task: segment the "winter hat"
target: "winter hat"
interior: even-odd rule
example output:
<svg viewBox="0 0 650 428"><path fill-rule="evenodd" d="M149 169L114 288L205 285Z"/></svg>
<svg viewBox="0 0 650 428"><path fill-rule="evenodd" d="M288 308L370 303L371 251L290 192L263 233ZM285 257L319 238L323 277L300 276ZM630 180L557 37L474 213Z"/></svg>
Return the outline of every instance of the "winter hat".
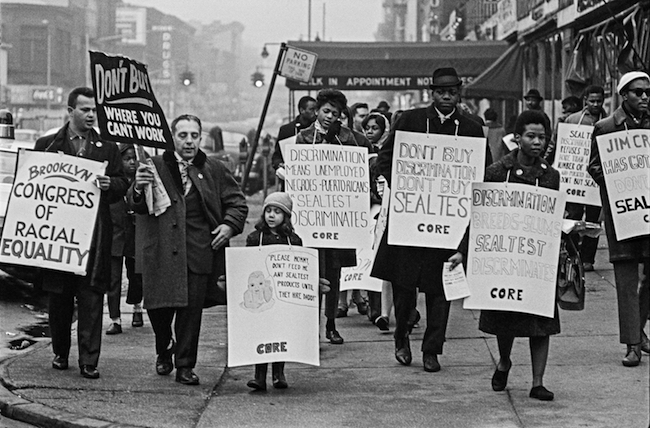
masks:
<svg viewBox="0 0 650 428"><path fill-rule="evenodd" d="M632 81L639 79L643 79L650 80L650 78L648 74L644 72L637 71L633 71L627 73L622 76L617 86L617 91L620 95Z"/></svg>
<svg viewBox="0 0 650 428"><path fill-rule="evenodd" d="M134 147L133 144L129 143L118 143L118 147L121 154L124 154L129 148L133 148Z"/></svg>
<svg viewBox="0 0 650 428"><path fill-rule="evenodd" d="M287 192L275 192L268 195L265 200L263 207L263 211L265 211L267 206L273 206L278 208L282 210L286 215L291 216L292 208L293 204L291 199Z"/></svg>

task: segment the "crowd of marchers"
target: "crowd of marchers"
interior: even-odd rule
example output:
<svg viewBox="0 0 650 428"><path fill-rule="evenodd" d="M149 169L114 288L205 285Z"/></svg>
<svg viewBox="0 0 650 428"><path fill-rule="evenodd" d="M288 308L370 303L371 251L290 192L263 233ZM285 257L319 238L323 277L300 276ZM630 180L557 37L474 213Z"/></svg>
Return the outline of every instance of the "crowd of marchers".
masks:
<svg viewBox="0 0 650 428"><path fill-rule="evenodd" d="M227 166L201 151L202 122L198 117L185 113L171 121L173 147L146 162L138 162L134 145L107 142L93 128L96 117L95 93L89 88L75 88L68 96L69 122L56 133L37 140L35 150L62 153L108 163L105 173L95 180L101 196L87 272L85 276L53 271L43 272L43 289L48 292L54 370L68 369L75 298L78 310L78 364L83 378L98 379L104 294L108 295L110 325L105 334L123 333L120 309L122 270L126 265L128 284L127 303L133 305L132 327L142 327L144 309L155 334L155 372L164 376L176 369L175 381L189 386L200 383L195 371L203 308L216 304L214 284L225 274L225 249L232 237L243 232L248 210L243 192ZM365 103L350 104L344 93L330 88L300 99L296 118L279 129L278 142L294 135L296 144L329 144L360 147L369 151L370 204L381 204L385 188L391 186L393 151L396 131L483 138L485 142L485 182L511 182L559 190L559 172L551 166L555 155L555 128L543 110L541 93L533 88L524 95L527 109L514 119L508 136L492 108L484 112L485 120L469 111L461 101L462 82L453 68L435 69L430 87L432 102L428 107L392 112L385 100L372 109ZM411 331L421 323L425 325L421 347L423 371L439 372L450 308L443 291L443 263L450 261L453 267L467 260L467 233L458 249L389 245L386 230L379 245L371 275L382 280L382 292L340 291L341 269L357 264L355 249L318 248L326 340L335 346L345 343L335 319L346 316L352 304L383 332L393 324L394 356L400 365L412 365ZM641 71L621 75L617 88L622 104L608 116L603 108L605 91L599 86L587 86L582 97L565 99L561 122L594 125L588 171L600 188L602 207L568 203L565 214L567 218L597 222L604 219L610 259L614 267L618 305L620 342L627 346L622 363L628 367L639 366L643 352L650 353L650 342L644 332L650 305L650 235L620 241L616 237L596 137L623 130L650 129L650 77ZM561 332L557 306L553 317L494 310L481 310L479 330L497 337L499 357L490 385L497 392L507 388L514 338L529 338L532 367L532 398L548 401L555 395L544 386L543 379L549 351L550 336ZM254 230L246 239L249 246L277 244L303 245L292 225L292 198L281 190L268 196ZM172 204L162 215L149 214L145 196L146 188L155 182L154 166ZM578 242L585 270L592 270L598 239L585 237ZM266 390L267 364L257 364L249 388ZM289 387L282 363L272 363L272 386L282 389ZM285 165L278 143L271 160L280 181L285 178ZM416 308L419 293L424 294L426 313L421 315Z"/></svg>

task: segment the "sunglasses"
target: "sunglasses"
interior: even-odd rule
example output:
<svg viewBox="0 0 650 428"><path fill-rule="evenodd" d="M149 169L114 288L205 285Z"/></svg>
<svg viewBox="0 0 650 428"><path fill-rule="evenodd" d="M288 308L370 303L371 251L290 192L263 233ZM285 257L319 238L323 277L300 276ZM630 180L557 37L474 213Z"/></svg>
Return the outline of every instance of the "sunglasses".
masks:
<svg viewBox="0 0 650 428"><path fill-rule="evenodd" d="M630 92L634 93L637 97L642 97L642 96L645 92L645 96L650 97L650 88L643 89L641 88L636 88L634 89L629 89L628 93L629 92Z"/></svg>

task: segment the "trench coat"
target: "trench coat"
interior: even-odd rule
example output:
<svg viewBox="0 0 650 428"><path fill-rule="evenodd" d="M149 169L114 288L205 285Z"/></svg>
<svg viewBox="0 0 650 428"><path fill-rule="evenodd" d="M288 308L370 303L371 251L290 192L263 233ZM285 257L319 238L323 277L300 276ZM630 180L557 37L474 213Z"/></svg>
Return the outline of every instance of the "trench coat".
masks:
<svg viewBox="0 0 650 428"><path fill-rule="evenodd" d="M113 237L110 204L122 199L128 187L127 178L123 171L122 161L119 149L115 143L103 140L92 128L89 132L89 142L84 158L102 162L107 161L108 163L105 174L111 178L110 188L106 191L101 191L99 207L88 260L87 274L83 283L95 288L102 293L106 292L110 287L111 269L111 250ZM35 144L35 151L62 152L68 155L75 156L76 154L72 146L68 141L69 122L55 134L42 137ZM43 270L43 290L53 292L61 292L64 286L69 283L69 273Z"/></svg>
<svg viewBox="0 0 650 428"><path fill-rule="evenodd" d="M372 270L371 276L396 283L408 288L418 288L421 292L437 294L444 294L442 283L442 275L443 263L456 252L452 249L431 248L389 245L387 241L388 231L387 227L380 243ZM398 120L385 143L380 150L376 165L377 174L384 176L391 188L391 173L395 131L404 131L437 134L452 135L471 137L485 138L481 125L460 113L457 108L453 115L442 124L433 105L427 107L405 111ZM489 147L486 140L485 144L486 156L486 166L492 163L492 159Z"/></svg>
<svg viewBox="0 0 650 428"><path fill-rule="evenodd" d="M171 205L159 217L148 213L144 196L134 201L134 181L127 193L127 204L137 213L136 228L136 271L143 274L143 285L144 307L148 309L171 307L186 307L188 303L188 267L186 237L186 207L181 178L176 159L172 151L165 151L162 156L156 156L152 158L164 186L171 200ZM245 198L233 176L221 162L207 157L200 149L192 162L195 167L188 170L188 175L199 194L203 210L211 230L222 224L228 224L234 231L234 236L242 232L248 211ZM208 287L208 298L215 287L217 277L225 273L225 246L213 252L212 272ZM216 302L205 302L208 307Z"/></svg>
<svg viewBox="0 0 650 428"><path fill-rule="evenodd" d="M588 172L599 186L609 250L609 262L641 260L650 258L650 235L632 238L620 241L616 239L611 209L600 158L596 137L605 134L632 129L650 129L650 116L646 114L638 126L627 114L623 108L619 107L611 116L597 122L592 135L591 154L588 166Z"/></svg>

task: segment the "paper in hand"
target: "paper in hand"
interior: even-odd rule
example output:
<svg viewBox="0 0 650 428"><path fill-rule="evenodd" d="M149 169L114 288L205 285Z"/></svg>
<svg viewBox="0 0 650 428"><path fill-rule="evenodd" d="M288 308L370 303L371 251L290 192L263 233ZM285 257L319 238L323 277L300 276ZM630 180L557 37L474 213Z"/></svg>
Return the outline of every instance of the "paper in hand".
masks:
<svg viewBox="0 0 650 428"><path fill-rule="evenodd" d="M446 261L443 265L443 286L446 299L448 301L456 300L470 296L470 292L463 268L462 264L458 264L453 270L449 270L451 263Z"/></svg>

